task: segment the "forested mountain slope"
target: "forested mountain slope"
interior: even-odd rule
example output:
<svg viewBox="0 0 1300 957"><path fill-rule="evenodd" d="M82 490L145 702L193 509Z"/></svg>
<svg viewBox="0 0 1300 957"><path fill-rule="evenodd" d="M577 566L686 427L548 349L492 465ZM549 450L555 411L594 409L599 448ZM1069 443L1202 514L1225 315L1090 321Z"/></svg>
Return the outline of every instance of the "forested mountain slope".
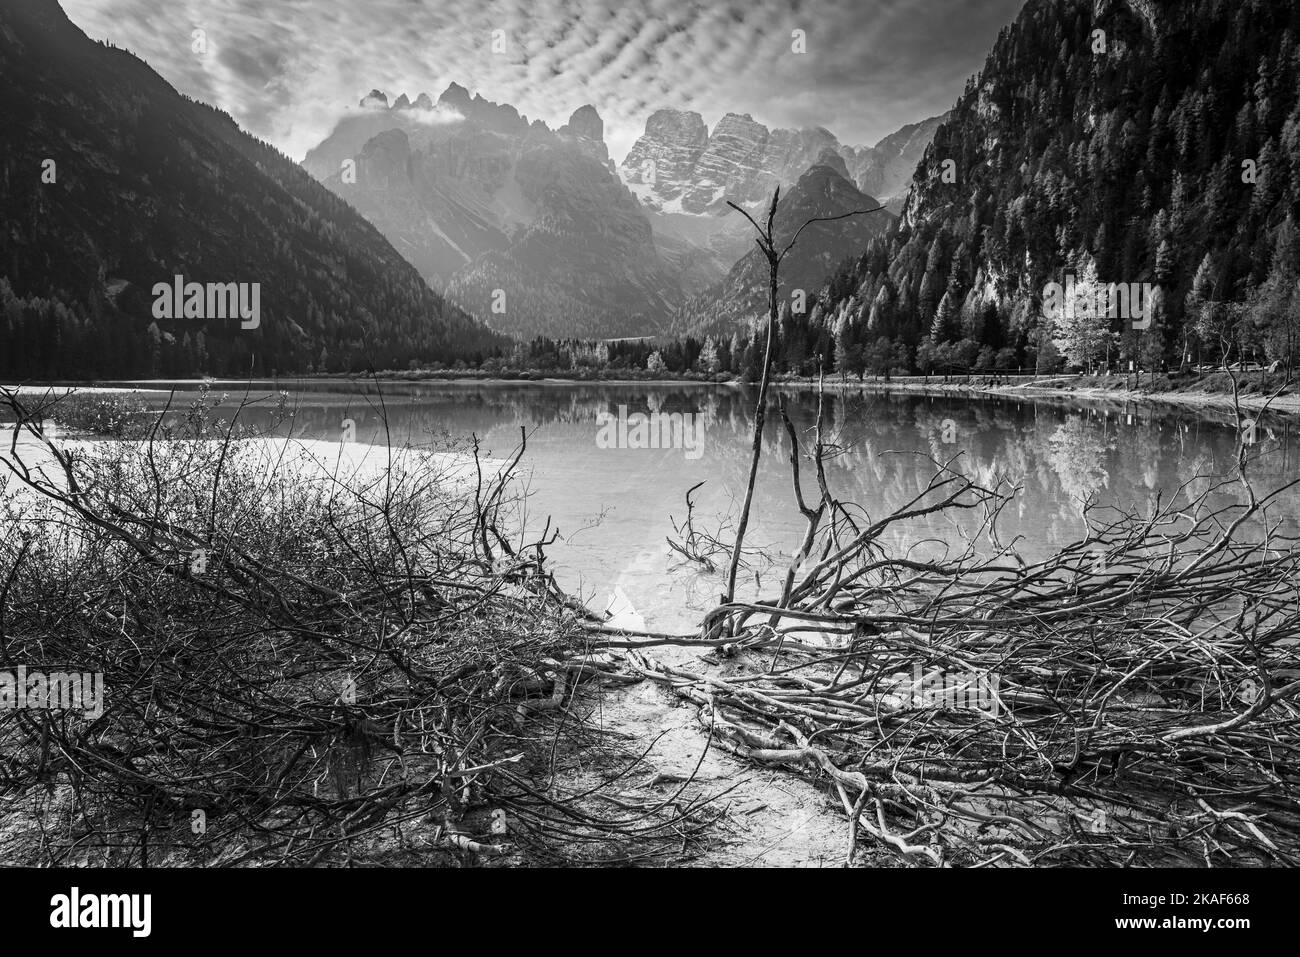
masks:
<svg viewBox="0 0 1300 957"><path fill-rule="evenodd" d="M1295 222L1300 206L1300 4L1255 0L1030 0L1014 23L1002 31L979 78L973 78L918 166L900 221L890 235L874 243L822 304L842 357L857 363L887 340L920 368L1018 366L1053 368L1061 364L1062 339L1071 339L1072 365L1135 360L1151 367L1198 354L1215 359L1223 348L1289 362L1300 336L1300 255ZM1148 283L1159 289L1161 306L1147 324L1110 314L1072 339L1043 319L1044 290L1070 276L1084 283Z"/></svg>
<svg viewBox="0 0 1300 957"><path fill-rule="evenodd" d="M93 42L67 18L55 0L5 0L0 7L0 105L6 145L0 160L0 375L23 378L295 372L390 366L408 359L473 361L502 340L434 293L373 226L284 155L245 133L225 114L184 97L132 54ZM260 314L255 329L236 319L155 319L154 287L179 275L187 282L260 284Z"/></svg>

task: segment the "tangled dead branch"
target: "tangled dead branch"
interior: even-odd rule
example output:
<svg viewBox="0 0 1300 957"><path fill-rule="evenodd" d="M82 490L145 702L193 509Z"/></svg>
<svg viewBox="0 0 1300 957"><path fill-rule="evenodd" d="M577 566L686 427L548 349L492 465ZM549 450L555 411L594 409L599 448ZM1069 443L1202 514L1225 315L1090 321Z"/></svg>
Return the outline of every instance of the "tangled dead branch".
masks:
<svg viewBox="0 0 1300 957"><path fill-rule="evenodd" d="M1239 454L1235 474L1211 483L1203 476L1145 510L1085 509L1087 535L1056 553L1032 562L998 535L998 518L1016 490L980 485L961 474L959 460L937 463L912 500L881 518L834 497L823 463L838 450L818 419L806 446L784 412L795 501L807 524L794 560L772 597L719 603L694 637L617 633L560 590L546 566L547 534L524 546L502 531L510 517L509 476L524 449L495 474L475 453L468 467L438 469L393 450L376 478L279 481L287 462L268 463L232 433L191 414L192 433L92 452L50 440L35 413L9 394L15 425L5 460L27 495L0 550L0 670L23 663L101 671L110 690L103 715L18 711L0 716L0 791L9 812L1 838L5 859L39 862L327 863L375 859L377 836L476 860L636 861L680 851L708 820L708 807L681 794L648 802L560 786L556 767L566 750L598 743L574 692L592 681L627 681L607 651L625 647L637 672L694 706L705 740L753 761L798 771L824 783L847 815L847 863L871 845L910 863L948 865L1296 863L1300 838L1297 768L1300 549L1274 507L1291 486L1258 496L1248 478L1251 455ZM644 653L650 646L685 643L729 652L712 668L663 664ZM604 784L626 778L644 755L605 753ZM936 538L933 527L960 513L979 530Z"/></svg>
<svg viewBox="0 0 1300 957"><path fill-rule="evenodd" d="M583 687L620 678L609 657L591 651L582 623L596 619L561 592L544 566L545 537L524 546L503 531L516 455L495 473L478 455L448 458L389 448L375 474L328 467L229 423L215 423L203 399L190 408L181 427L164 435L161 415L141 442L101 444L56 441L41 424L48 412L8 390L3 399L13 423L2 457L12 483L0 556L0 669L101 674L105 694L101 713L34 708L0 711L0 860L38 864L326 864L420 859L625 861L681 852L712 813L700 799L629 811L598 800L600 787L577 793L557 782L560 767L576 754L609 768L602 780L617 780L641 758L620 753L584 719Z"/></svg>
<svg viewBox="0 0 1300 957"><path fill-rule="evenodd" d="M823 465L835 446L823 438L821 413L805 448L782 407L782 418L793 445L791 483L807 529L779 593L766 600L724 602L705 615L697 644L739 648L718 670L669 667L636 650L632 655L644 674L697 708L700 722L721 745L752 761L796 769L826 783L849 817L847 862L867 839L911 862L934 865L1079 864L1296 864L1300 858L1300 548L1272 507L1295 483L1261 497L1247 478L1251 456L1242 452L1234 475L1191 483L1143 511L1085 509L1086 537L1037 562L998 537L998 517L1016 490L982 487L961 474L958 461L929 462L934 475L907 504L874 520L832 494ZM958 513L977 516L978 535L954 531L936 543L933 527ZM816 492L806 496L799 467L804 455L812 463ZM625 646L665 643L624 636Z"/></svg>

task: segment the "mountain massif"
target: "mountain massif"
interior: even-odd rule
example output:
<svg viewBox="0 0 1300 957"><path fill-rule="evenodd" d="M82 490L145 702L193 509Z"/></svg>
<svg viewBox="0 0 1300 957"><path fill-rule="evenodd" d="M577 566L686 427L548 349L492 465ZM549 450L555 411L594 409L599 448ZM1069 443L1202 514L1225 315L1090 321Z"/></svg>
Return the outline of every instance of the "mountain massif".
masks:
<svg viewBox="0 0 1300 957"><path fill-rule="evenodd" d="M369 93L299 167L217 111L181 96L133 55L88 40L52 0L7 0L0 10L0 96L8 145L0 163L0 374L45 377L336 370L504 357L507 334L520 338L696 337L677 351L695 357L710 338L710 372L752 362L754 320L765 312L766 273L749 224L727 201L759 213L779 183L778 240L805 220L886 205L900 213L853 216L807 230L782 267L779 370L959 370L1159 367L1230 355L1294 364L1300 336L1300 6L1258 0L1028 0L948 114L907 127L865 150L844 146L826 129L771 130L747 115L725 114L710 131L698 113L659 109L621 164L609 156L598 111L585 105L555 130L453 83L438 99ZM1051 314L1048 290L1063 283L1082 290L1151 289L1144 316L1115 311ZM185 285L260 291L259 317L213 316Z"/></svg>
<svg viewBox="0 0 1300 957"><path fill-rule="evenodd" d="M764 208L777 184L792 187L811 167L825 167L851 186L858 179L878 185L887 197L899 194L938 119L910 126L868 149L845 147L826 129L771 131L748 116L726 114L710 134L699 113L657 110L622 165L614 166L604 141L604 124L593 106L582 106L557 130L453 83L436 101L426 94L392 101L383 91L371 91L303 161L308 171L370 219L435 288L497 330L519 337L623 337L725 325L745 312L727 276L752 247L749 224L725 204L730 200L752 209ZM822 249L808 264L857 254L856 227L846 227L843 247ZM711 308L722 297L720 320L685 321L682 304L690 297L692 309Z"/></svg>
<svg viewBox="0 0 1300 957"><path fill-rule="evenodd" d="M476 362L502 341L462 311L447 305L374 227L280 152L241 131L231 117L179 94L142 61L126 52L90 41L54 0L6 0L0 7L0 106L6 143L0 166L0 376L49 378L295 372L392 367L414 361ZM212 287L258 298L254 320L212 309ZM187 292L181 311L154 292L161 283L172 287L178 276ZM200 284L206 293L189 297L188 284Z"/></svg>
<svg viewBox="0 0 1300 957"><path fill-rule="evenodd" d="M753 212L765 210L777 185L789 190L811 167L824 166L896 212L901 207L911 175L943 116L904 127L872 147L857 148L841 144L834 134L823 128L770 130L747 114L728 113L719 120L710 134L700 113L662 108L649 116L643 131L618 170L645 208L662 255L678 266L684 292L693 298L687 309L696 313L718 294L717 283L733 284L728 275L739 259L752 249L752 227L726 205L733 201ZM837 260L859 251L849 244L837 249ZM681 328L681 310L671 326Z"/></svg>
<svg viewBox="0 0 1300 957"><path fill-rule="evenodd" d="M1300 252L1296 224L1300 207L1300 5L1266 0L1029 0L1014 23L1001 32L981 74L971 81L919 165L898 226L871 246L821 303L844 364L859 371L868 353L925 369L1137 365L1149 369L1223 354L1292 363L1300 338ZM1111 309L1062 321L1045 315L1045 290L1076 277L1081 289L1148 284L1158 292L1152 315L1139 319Z"/></svg>
<svg viewBox="0 0 1300 957"><path fill-rule="evenodd" d="M725 113L710 134L700 113L662 108L648 117L643 135L637 140L619 170L647 207L658 212L721 213L729 200L745 206L765 205L777 184L793 185L812 166L827 166L865 192L887 200L901 198L931 136L945 117L936 117L906 127L881 140L875 147L856 148L842 145L834 134L823 128L770 130L747 114Z"/></svg>
<svg viewBox="0 0 1300 957"><path fill-rule="evenodd" d="M644 212L613 170L603 138L603 123L593 107L581 107L558 131L522 116L512 106L492 103L454 83L434 102L425 94L412 103L404 96L390 106L384 93L374 91L303 162L308 170L377 225L432 285L445 290L449 298L504 333L526 338L539 335L616 336L652 334L680 299L680 283L672 267L660 257Z"/></svg>

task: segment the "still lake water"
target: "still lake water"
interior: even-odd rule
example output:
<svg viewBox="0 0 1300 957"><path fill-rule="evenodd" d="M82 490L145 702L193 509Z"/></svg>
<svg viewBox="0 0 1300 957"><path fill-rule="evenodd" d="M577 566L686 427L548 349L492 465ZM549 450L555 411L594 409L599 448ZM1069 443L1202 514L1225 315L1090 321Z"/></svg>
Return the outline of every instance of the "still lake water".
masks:
<svg viewBox="0 0 1300 957"><path fill-rule="evenodd" d="M696 483L696 527L716 528L737 516L747 474L755 389L699 384L445 383L256 383L247 397L261 400L240 413L241 422L269 423L276 388L288 390L295 416L278 434L338 441L344 419L353 419L357 442L431 447L475 435L486 457L508 459L527 429L527 451L521 465L527 526L540 531L549 517L561 536L548 550L561 583L600 609L620 591L652 630L691 630L717 597L722 578L702 575L670 549L666 541L685 514L684 495ZM1021 486L998 526L1004 543L1019 536L1021 553L1030 560L1082 536L1079 498L1093 495L1101 504L1144 509L1158 492L1167 500L1186 484L1195 492L1232 468L1238 438L1230 413L1101 401L854 392L826 395L826 425L843 452L828 462L827 474L832 492L876 518L907 501L925 486L934 469L926 456L944 461L961 452L958 468L984 484ZM781 560L796 548L805 527L791 493L789 439L774 409L769 415L748 541ZM601 448L599 416L617 416L621 405L628 413L680 413L699 417L700 448ZM1264 417L1256 430L1264 458L1251 470L1258 491L1268 491L1300 475L1300 433L1294 420ZM935 550L957 542L975 518L960 526L942 518L913 529L902 547ZM791 418L803 435L816 420L817 395L809 390L785 390ZM749 578L768 595L779 586L785 565L751 570ZM1283 499L1277 513L1294 532L1300 512L1300 496ZM217 383L212 392L228 392L227 411L245 397L243 384ZM194 399L193 382L177 384L172 409ZM802 467L806 496L815 496L809 462ZM166 393L140 393L160 408Z"/></svg>

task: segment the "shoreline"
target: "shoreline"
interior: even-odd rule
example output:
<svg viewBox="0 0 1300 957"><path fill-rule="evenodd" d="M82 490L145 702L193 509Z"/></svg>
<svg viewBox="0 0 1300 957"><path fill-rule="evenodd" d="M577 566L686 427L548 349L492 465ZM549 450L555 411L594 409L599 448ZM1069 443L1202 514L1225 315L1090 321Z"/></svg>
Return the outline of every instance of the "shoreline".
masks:
<svg viewBox="0 0 1300 957"><path fill-rule="evenodd" d="M989 386L973 383L946 383L884 382L849 383L827 383L827 391L846 392L856 391L890 393L973 395L1031 400L1036 399L1077 399L1212 409L1233 412L1232 394L1203 391L1142 390L1101 386L1057 387L1036 383ZM1263 410L1283 414L1300 414L1300 395L1292 393L1275 396L1252 392L1239 395L1238 401L1242 409Z"/></svg>
<svg viewBox="0 0 1300 957"><path fill-rule="evenodd" d="M825 380L826 391L839 394L881 393L971 396L1022 399L1079 399L1214 409L1229 412L1233 410L1232 394L1194 387L1187 390L1131 388L1116 384L1054 385L1050 383L1082 382L1087 377L1066 375L1037 378L1024 377L1002 385L985 385L979 382L944 382L938 377L903 376L888 380L846 380L836 377ZM570 379L556 376L535 379L410 377L405 376L349 379L336 376L303 376L290 379L94 380L87 382L27 383L7 385L25 395L49 390L99 393L140 392L164 393L208 386L213 389L278 389L290 384L309 392L316 383L325 386L350 382L368 386L537 387L620 386L752 389L759 383L730 380L721 382L699 379ZM1254 391L1238 395L1241 408L1300 415L1300 392L1276 396ZM817 389L816 379L784 378L771 381L771 388L801 391Z"/></svg>

